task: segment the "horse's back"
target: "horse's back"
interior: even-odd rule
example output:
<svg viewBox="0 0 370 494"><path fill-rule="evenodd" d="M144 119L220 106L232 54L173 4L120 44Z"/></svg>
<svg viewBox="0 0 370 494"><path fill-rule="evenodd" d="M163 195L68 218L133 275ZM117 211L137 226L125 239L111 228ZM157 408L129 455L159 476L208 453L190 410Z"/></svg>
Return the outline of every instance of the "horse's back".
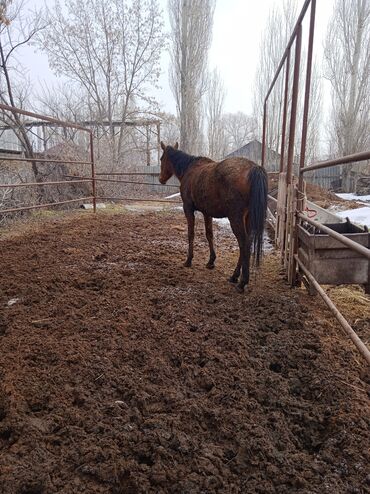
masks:
<svg viewBox="0 0 370 494"><path fill-rule="evenodd" d="M225 188L230 188L234 193L238 192L244 196L249 193L249 182L248 177L251 170L258 165L248 159L240 157L230 157L232 158L227 158L217 163L214 172L219 182L224 185Z"/></svg>
<svg viewBox="0 0 370 494"><path fill-rule="evenodd" d="M254 167L259 165L246 158L240 157L229 157L231 158L226 158L220 162L216 163L215 169L215 173L222 175L224 177L230 177L239 176L250 171Z"/></svg>
<svg viewBox="0 0 370 494"><path fill-rule="evenodd" d="M251 169L258 165L245 158L239 157L231 157L218 162L214 162L210 160L201 160L189 171L188 175L181 185L181 192L184 203L192 203L194 207L204 213L214 217L224 217L228 216L237 210L247 208L250 185L248 178Z"/></svg>

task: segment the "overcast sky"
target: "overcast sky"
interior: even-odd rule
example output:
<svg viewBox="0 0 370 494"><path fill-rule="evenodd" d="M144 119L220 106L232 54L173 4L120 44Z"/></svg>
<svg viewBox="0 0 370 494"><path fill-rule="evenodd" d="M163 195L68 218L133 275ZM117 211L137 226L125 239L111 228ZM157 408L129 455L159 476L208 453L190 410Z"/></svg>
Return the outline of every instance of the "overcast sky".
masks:
<svg viewBox="0 0 370 494"><path fill-rule="evenodd" d="M252 112L253 87L255 72L259 62L259 49L261 37L269 10L277 2L283 0L217 0L214 18L213 39L209 57L209 69L218 68L226 89L225 111L230 112L242 111L248 113ZM48 66L47 57L31 48L26 48L21 57L21 61L26 68L31 79L37 87L46 83L49 85L56 80ZM333 0L317 0L315 43L315 51L321 61L323 39L325 35L327 23L333 8ZM162 58L162 74L160 80L161 90L155 93L163 109L176 113L175 103L169 87L168 78L168 72L169 56L165 52ZM167 13L167 0L159 0L164 12L166 29L170 29ZM44 0L29 0L29 7L40 7L44 5ZM295 0L300 11L304 0ZM304 40L307 35L307 23L303 25L304 33Z"/></svg>

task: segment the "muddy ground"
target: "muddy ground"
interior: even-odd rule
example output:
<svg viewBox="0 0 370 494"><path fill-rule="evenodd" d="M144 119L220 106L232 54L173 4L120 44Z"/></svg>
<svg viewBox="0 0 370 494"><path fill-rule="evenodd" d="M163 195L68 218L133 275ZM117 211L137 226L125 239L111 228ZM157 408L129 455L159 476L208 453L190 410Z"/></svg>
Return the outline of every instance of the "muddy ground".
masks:
<svg viewBox="0 0 370 494"><path fill-rule="evenodd" d="M100 212L95 219L91 212L58 219L49 219L11 235L6 234L1 241L0 350L0 492L5 494L152 493L282 493L370 493L369 380L365 364L319 300L309 297L303 289L291 290L285 283L276 254L266 256L262 269L252 279L249 291L240 296L226 280L236 260L235 239L223 228L217 227L218 260L216 270L206 270L207 248L199 221L194 268L182 268L186 250L185 219L180 211L126 211L116 214ZM364 340L369 340L369 300L361 293L364 302L346 307L346 315Z"/></svg>

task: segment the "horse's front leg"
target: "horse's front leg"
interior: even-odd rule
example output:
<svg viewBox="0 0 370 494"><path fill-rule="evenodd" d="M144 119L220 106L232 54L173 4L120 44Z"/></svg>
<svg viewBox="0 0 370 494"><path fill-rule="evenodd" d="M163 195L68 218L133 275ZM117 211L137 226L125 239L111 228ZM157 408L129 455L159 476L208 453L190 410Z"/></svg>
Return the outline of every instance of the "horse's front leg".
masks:
<svg viewBox="0 0 370 494"><path fill-rule="evenodd" d="M187 258L184 264L185 267L191 267L192 263L193 255L194 233L194 229L195 221L194 211L186 209L184 209L184 212L187 220L188 226L188 253Z"/></svg>
<svg viewBox="0 0 370 494"><path fill-rule="evenodd" d="M214 261L215 263L216 256L214 248L213 237L213 232L212 217L207 215L204 215L204 219L205 227L206 237L208 241L210 252L210 257L208 262L206 266L209 269L213 269L215 266Z"/></svg>

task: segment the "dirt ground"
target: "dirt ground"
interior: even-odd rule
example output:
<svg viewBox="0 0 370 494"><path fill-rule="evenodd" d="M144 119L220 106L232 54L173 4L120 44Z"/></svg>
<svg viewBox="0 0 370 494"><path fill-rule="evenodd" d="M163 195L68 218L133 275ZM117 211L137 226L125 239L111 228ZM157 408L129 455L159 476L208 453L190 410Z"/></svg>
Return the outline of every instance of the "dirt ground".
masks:
<svg viewBox="0 0 370 494"><path fill-rule="evenodd" d="M43 220L16 233L3 235L0 251L0 492L5 494L160 493L358 494L370 492L369 376L364 362L319 300L309 297L304 290L288 288L274 253L266 255L262 269L252 277L249 291L240 296L227 281L237 257L235 240L224 227L216 227L218 251L217 268L212 271L206 270L207 247L199 220L193 269L183 268L186 250L185 222L181 211L135 211L131 208L119 213L100 212L95 219L91 212ZM345 314L363 339L369 341L370 301L361 291L357 302L345 306Z"/></svg>

